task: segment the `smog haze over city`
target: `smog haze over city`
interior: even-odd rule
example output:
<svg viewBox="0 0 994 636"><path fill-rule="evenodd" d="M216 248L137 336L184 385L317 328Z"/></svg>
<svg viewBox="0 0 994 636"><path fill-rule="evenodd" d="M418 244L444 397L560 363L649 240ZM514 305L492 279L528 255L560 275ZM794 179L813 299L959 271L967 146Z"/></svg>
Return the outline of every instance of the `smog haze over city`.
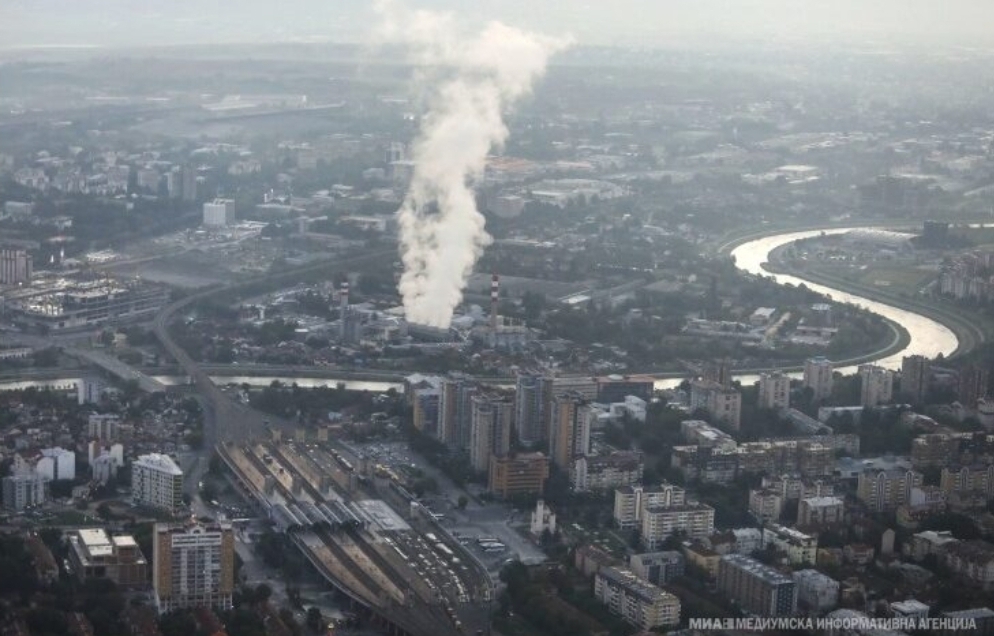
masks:
<svg viewBox="0 0 994 636"><path fill-rule="evenodd" d="M0 11L0 634L16 636L610 636L810 633L855 635L994 634L994 3L981 0L314 0L195 2L188 0L3 0Z"/></svg>

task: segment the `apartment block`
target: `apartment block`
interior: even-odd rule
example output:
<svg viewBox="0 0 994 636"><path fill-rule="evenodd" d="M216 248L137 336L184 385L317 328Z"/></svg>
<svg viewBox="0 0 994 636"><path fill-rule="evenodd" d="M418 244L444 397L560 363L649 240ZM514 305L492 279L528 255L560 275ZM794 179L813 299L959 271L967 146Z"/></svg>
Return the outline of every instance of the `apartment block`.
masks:
<svg viewBox="0 0 994 636"><path fill-rule="evenodd" d="M597 600L607 605L611 612L619 616L626 622L644 630L648 630L658 627L679 625L680 619L680 602L677 597L641 580L630 571L613 567L608 567L600 570L595 577L594 595Z"/></svg>
<svg viewBox="0 0 994 636"><path fill-rule="evenodd" d="M722 557L719 562L717 584L718 590L746 611L757 616L766 617L791 616L797 612L797 586L792 578L749 557L734 554Z"/></svg>
<svg viewBox="0 0 994 636"><path fill-rule="evenodd" d="M234 536L230 524L217 523L204 525L196 524L189 525L156 523L153 534L153 586L157 608L160 614L179 609L209 607L221 610L231 609L234 586Z"/></svg>

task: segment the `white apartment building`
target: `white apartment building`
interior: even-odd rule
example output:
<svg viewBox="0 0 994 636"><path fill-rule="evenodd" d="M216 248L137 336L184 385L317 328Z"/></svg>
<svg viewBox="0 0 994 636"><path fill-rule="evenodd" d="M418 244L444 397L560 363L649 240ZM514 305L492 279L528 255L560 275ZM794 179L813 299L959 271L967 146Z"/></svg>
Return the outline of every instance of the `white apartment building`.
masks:
<svg viewBox="0 0 994 636"><path fill-rule="evenodd" d="M59 447L40 450L43 457L39 458L35 466L35 471L40 475L51 481L58 480L71 480L75 479L75 453Z"/></svg>
<svg viewBox="0 0 994 636"><path fill-rule="evenodd" d="M684 489L671 484L663 484L658 486L645 487L641 486L633 486L620 488L615 491L614 514L614 520L619 528L626 529L638 527L641 521L643 509L650 505L679 506L686 503L686 495Z"/></svg>
<svg viewBox="0 0 994 636"><path fill-rule="evenodd" d="M235 213L235 202L230 199L216 199L212 202L207 202L203 204L203 225L209 227L225 227L234 224L236 220Z"/></svg>
<svg viewBox="0 0 994 636"><path fill-rule="evenodd" d="M144 505L176 513L183 505L182 496L183 472L168 455L154 453L140 456L132 465L132 502L137 505Z"/></svg>
<svg viewBox="0 0 994 636"><path fill-rule="evenodd" d="M3 478L3 507L8 510L19 511L43 503L47 498L48 479L41 475L30 473L22 473L9 476Z"/></svg>
<svg viewBox="0 0 994 636"><path fill-rule="evenodd" d="M809 535L795 529L774 524L764 529L763 534L764 547L773 546L776 550L785 554L792 565L814 565L817 557L818 535Z"/></svg>
<svg viewBox="0 0 994 636"><path fill-rule="evenodd" d="M655 627L679 625L680 619L680 602L677 597L655 586L641 580L628 570L612 567L600 568L595 577L594 596L601 602L608 606L611 612L620 616L623 620L644 630L649 630Z"/></svg>

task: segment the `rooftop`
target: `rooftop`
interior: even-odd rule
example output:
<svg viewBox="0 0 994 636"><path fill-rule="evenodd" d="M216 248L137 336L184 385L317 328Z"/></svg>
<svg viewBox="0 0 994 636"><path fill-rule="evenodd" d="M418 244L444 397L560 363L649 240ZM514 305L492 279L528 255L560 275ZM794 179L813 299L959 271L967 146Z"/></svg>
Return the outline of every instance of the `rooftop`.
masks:
<svg viewBox="0 0 994 636"><path fill-rule="evenodd" d="M136 460L135 465L150 467L157 470L168 473L175 476L183 476L182 471L172 458L167 455L156 453L142 455Z"/></svg>
<svg viewBox="0 0 994 636"><path fill-rule="evenodd" d="M738 554L731 554L723 557L721 561L747 571L766 582L775 585L792 583L793 579L785 574L749 557Z"/></svg>

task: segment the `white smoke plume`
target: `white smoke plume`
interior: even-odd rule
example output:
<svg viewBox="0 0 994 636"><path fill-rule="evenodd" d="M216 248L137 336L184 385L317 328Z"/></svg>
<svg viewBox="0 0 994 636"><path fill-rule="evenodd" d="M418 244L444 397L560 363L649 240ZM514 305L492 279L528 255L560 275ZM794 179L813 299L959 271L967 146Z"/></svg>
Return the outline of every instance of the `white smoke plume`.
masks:
<svg viewBox="0 0 994 636"><path fill-rule="evenodd" d="M507 108L530 91L534 81L544 73L550 55L568 45L568 40L533 34L494 21L477 34L460 34L451 15L425 11L408 11L391 1L380 1L376 6L384 24L379 35L386 42L403 44L418 66L418 87L425 92L426 113L422 116L420 133L412 145L413 176L408 193L398 213L403 271L399 287L408 321L447 329L475 262L492 239L485 230L485 220L477 209L472 185L483 175L487 156L492 150L501 148L509 133L502 116Z"/></svg>

